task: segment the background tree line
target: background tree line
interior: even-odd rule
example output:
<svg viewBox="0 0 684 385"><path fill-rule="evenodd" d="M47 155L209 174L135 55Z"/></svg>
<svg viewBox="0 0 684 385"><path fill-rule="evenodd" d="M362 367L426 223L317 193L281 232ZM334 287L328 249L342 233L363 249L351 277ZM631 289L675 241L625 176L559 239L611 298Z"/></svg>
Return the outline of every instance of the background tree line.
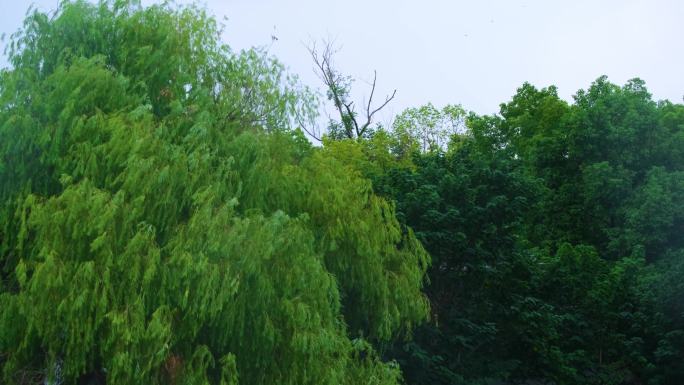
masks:
<svg viewBox="0 0 684 385"><path fill-rule="evenodd" d="M539 89L525 83L495 116L478 116L450 106L441 111L430 105L402 112L388 132L381 131L369 140L360 142L367 161L354 163L372 180L375 192L394 201L400 223L413 230L433 259L426 292L431 302L431 320L417 329L411 342L395 344L384 353L400 362L408 384L488 384L533 382L563 384L676 384L684 381L684 161L684 106L666 101L654 102L639 78L620 87L601 77L586 90L578 90L571 104L560 99L554 87ZM452 134L447 145L440 144L436 130L451 129L459 118L466 126Z"/></svg>

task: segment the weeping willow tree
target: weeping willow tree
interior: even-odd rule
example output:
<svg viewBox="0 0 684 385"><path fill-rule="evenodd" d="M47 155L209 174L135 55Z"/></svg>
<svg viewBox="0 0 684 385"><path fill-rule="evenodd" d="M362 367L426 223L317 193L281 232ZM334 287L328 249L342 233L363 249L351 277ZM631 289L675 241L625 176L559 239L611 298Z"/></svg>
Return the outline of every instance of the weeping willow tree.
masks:
<svg viewBox="0 0 684 385"><path fill-rule="evenodd" d="M287 76L279 64L258 50L234 52L220 42L221 26L199 7L166 5L142 7L137 1L64 2L55 13L28 12L23 29L12 36L8 50L11 67L0 73L0 355L1 382L11 384L52 383L167 384L396 384L402 376L396 364L382 361L374 346L408 334L427 315L427 303L421 291L428 258L413 236L399 227L392 206L372 193L370 183L325 148L312 148L299 131L289 129L293 115L311 112L310 95Z"/></svg>

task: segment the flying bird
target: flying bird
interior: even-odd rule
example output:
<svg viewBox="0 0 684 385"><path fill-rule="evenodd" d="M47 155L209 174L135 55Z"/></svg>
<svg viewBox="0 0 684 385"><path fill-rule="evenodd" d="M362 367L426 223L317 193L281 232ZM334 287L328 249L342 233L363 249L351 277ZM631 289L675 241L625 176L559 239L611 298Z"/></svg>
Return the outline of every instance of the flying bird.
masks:
<svg viewBox="0 0 684 385"><path fill-rule="evenodd" d="M276 27L274 24L273 29L273 33L271 35L272 42L278 41L279 40L275 33L276 33L275 30L276 32Z"/></svg>

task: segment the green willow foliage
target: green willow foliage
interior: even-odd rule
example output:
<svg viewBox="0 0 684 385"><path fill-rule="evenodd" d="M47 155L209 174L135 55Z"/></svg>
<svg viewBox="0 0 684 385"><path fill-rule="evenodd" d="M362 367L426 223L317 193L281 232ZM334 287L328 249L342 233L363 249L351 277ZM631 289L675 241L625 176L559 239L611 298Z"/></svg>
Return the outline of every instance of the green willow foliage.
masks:
<svg viewBox="0 0 684 385"><path fill-rule="evenodd" d="M0 74L0 365L3 384L43 383L180 384L397 384L401 376L397 364L383 362L372 345L407 334L428 315L428 303L420 291L429 258L412 234L402 230L389 203L373 194L370 182L327 149L311 147L299 132L288 130L292 115L311 111L310 94L296 86L296 80L285 76L281 65L256 50L237 53L218 43L222 28L200 8L163 5L144 8L135 1L86 1L63 2L56 14L28 13L23 30L13 36L9 51L12 67Z"/></svg>

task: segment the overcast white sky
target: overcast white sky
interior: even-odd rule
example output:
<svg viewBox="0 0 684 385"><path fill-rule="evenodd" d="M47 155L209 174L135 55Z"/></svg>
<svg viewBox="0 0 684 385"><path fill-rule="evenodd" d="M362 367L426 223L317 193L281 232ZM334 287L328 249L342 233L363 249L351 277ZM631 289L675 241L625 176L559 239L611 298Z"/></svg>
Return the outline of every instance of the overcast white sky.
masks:
<svg viewBox="0 0 684 385"><path fill-rule="evenodd" d="M498 112L498 104L509 99L523 82L528 81L538 86L557 85L561 96L568 99L580 88L585 88L600 75L606 74L612 82L621 84L633 77L643 78L655 98L681 102L684 92L684 0L553 0L439 1L433 0L391 1L352 0L338 1L308 0L209 0L201 1L217 18L228 17L224 40L235 49L271 45L270 51L310 86L320 88L320 82L313 73L311 60L304 45L312 39L333 37L342 48L336 57L337 68L361 80L370 80L374 69L378 71L378 96L397 88L397 96L385 115L430 102L438 106L461 103L465 108L481 113ZM11 33L20 26L28 4L33 3L41 9L50 10L58 6L59 0L0 0L0 33ZM355 94L360 100L369 91L363 82L357 80ZM272 34L279 38L271 46ZM0 65L7 65L3 56Z"/></svg>

